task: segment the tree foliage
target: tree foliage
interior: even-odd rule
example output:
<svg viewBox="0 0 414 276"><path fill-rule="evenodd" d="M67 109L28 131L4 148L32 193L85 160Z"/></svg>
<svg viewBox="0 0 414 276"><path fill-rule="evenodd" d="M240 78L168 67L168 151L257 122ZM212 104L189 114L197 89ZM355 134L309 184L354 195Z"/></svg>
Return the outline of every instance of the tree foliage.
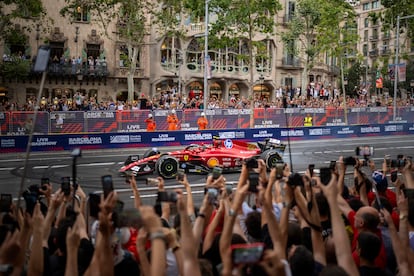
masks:
<svg viewBox="0 0 414 276"><path fill-rule="evenodd" d="M44 15L44 8L41 0L4 0L0 2L0 40L3 39L8 30L13 27L13 20L21 18L28 19L35 21L39 18Z"/></svg>
<svg viewBox="0 0 414 276"><path fill-rule="evenodd" d="M395 29L397 24L397 18L398 14L401 17L412 15L414 14L414 1L406 0L381 0L381 4L386 8L384 12L382 17L383 25L385 30ZM401 23L402 31L406 27L408 32L411 37L414 33L414 19L412 18L407 20L407 24Z"/></svg>

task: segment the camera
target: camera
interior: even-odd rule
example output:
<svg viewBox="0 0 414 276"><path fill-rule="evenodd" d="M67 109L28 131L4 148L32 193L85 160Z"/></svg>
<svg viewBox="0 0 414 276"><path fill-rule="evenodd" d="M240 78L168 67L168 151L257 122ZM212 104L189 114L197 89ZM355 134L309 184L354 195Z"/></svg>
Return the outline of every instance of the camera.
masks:
<svg viewBox="0 0 414 276"><path fill-rule="evenodd" d="M314 173L315 164L314 166L314 164L310 164L309 163L308 168L310 175L310 177L313 177Z"/></svg>
<svg viewBox="0 0 414 276"><path fill-rule="evenodd" d="M217 179L221 176L223 169L223 168L218 166L215 166L212 171L212 177L215 181Z"/></svg>
<svg viewBox="0 0 414 276"><path fill-rule="evenodd" d="M249 175L249 186L248 191L253 193L257 193L258 191L257 187L259 182L259 174L256 172L250 172Z"/></svg>
<svg viewBox="0 0 414 276"><path fill-rule="evenodd" d="M292 188L295 188L297 186L304 187L304 184L303 179L301 175L297 173L294 173L289 176L287 184Z"/></svg>
<svg viewBox="0 0 414 276"><path fill-rule="evenodd" d="M104 198L105 198L114 190L112 176L110 175L105 175L101 177L102 189L104 194Z"/></svg>
<svg viewBox="0 0 414 276"><path fill-rule="evenodd" d="M50 183L50 182L49 178L41 178L41 190L45 191L49 188L47 187Z"/></svg>
<svg viewBox="0 0 414 276"><path fill-rule="evenodd" d="M245 160L245 164L248 169L251 169L258 168L258 163L257 159L253 158L250 158Z"/></svg>
<svg viewBox="0 0 414 276"><path fill-rule="evenodd" d="M249 244L235 244L231 246L233 263L236 265L241 264L251 264L258 263L262 258L264 250L264 244L262 243L253 243Z"/></svg>
<svg viewBox="0 0 414 276"><path fill-rule="evenodd" d="M22 195L25 201L26 207L26 212L27 212L32 215L36 204L38 200L39 196L39 185L30 185L27 190L24 191Z"/></svg>
<svg viewBox="0 0 414 276"><path fill-rule="evenodd" d="M61 189L65 196L71 195L70 194L71 190L70 183L70 177L61 177Z"/></svg>
<svg viewBox="0 0 414 276"><path fill-rule="evenodd" d="M275 164L276 172L276 179L279 180L283 178L283 172L285 165L286 164L282 162L278 162Z"/></svg>
<svg viewBox="0 0 414 276"><path fill-rule="evenodd" d="M218 197L219 193L219 190L215 188L209 188L207 191L208 201L210 205L215 205L217 202Z"/></svg>
<svg viewBox="0 0 414 276"><path fill-rule="evenodd" d="M343 159L345 165L354 166L356 165L356 159L352 156L350 156Z"/></svg>
<svg viewBox="0 0 414 276"><path fill-rule="evenodd" d="M320 179L322 184L324 185L328 185L331 179L332 175L332 169L329 167L322 167L324 168L320 168Z"/></svg>
<svg viewBox="0 0 414 276"><path fill-rule="evenodd" d="M146 181L146 185L150 185L157 186L161 183L160 182L157 178L147 178Z"/></svg>
<svg viewBox="0 0 414 276"><path fill-rule="evenodd" d="M401 168L405 167L406 163L406 160L404 159L392 159L394 160L390 160L390 166L393 168Z"/></svg>
<svg viewBox="0 0 414 276"><path fill-rule="evenodd" d="M10 212L12 203L12 195L10 194L1 194L0 199L0 212L6 212L6 213Z"/></svg>
<svg viewBox="0 0 414 276"><path fill-rule="evenodd" d="M357 156L362 156L366 157L371 156L374 154L374 148L371 146L360 146L355 149L355 152Z"/></svg>
<svg viewBox="0 0 414 276"><path fill-rule="evenodd" d="M177 202L177 193L173 192L159 191L158 194L158 201L163 202L169 202L173 203Z"/></svg>

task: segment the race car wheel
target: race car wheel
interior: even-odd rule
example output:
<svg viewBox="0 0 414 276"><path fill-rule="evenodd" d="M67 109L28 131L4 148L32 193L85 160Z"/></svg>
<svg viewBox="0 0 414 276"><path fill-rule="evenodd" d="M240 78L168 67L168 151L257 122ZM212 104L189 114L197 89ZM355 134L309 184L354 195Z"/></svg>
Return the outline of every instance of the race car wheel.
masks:
<svg viewBox="0 0 414 276"><path fill-rule="evenodd" d="M272 150L268 150L268 151L263 152L260 157L260 158L264 160L267 167L269 169L276 166L276 163L281 162L283 162L283 160L279 153L276 151Z"/></svg>
<svg viewBox="0 0 414 276"><path fill-rule="evenodd" d="M166 155L164 155L159 158L156 164L156 169L158 174L162 177L166 179L170 179L175 177L178 171L179 166L178 161L178 160L173 157Z"/></svg>

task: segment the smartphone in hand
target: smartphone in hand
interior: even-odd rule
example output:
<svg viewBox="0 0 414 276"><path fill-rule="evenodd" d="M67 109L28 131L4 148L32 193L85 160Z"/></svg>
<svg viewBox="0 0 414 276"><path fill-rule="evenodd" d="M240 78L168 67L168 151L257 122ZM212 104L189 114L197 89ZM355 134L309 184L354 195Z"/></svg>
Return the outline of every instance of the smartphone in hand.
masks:
<svg viewBox="0 0 414 276"><path fill-rule="evenodd" d="M104 198L108 198L107 197L114 189L113 184L112 175L105 175L101 177L102 189L104 194Z"/></svg>
<svg viewBox="0 0 414 276"><path fill-rule="evenodd" d="M61 180L61 189L65 196L66 196L70 195L71 191L70 181L70 177L62 177Z"/></svg>

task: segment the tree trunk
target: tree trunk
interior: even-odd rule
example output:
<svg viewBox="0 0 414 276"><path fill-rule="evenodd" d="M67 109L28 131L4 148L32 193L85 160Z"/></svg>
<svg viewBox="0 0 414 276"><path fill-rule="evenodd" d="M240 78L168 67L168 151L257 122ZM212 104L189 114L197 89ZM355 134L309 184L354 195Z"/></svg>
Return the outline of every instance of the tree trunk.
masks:
<svg viewBox="0 0 414 276"><path fill-rule="evenodd" d="M128 44L128 50L129 68L127 76L128 92L128 102L132 103L134 100L134 77L136 69L138 52L139 52L139 48L135 47L130 44Z"/></svg>

